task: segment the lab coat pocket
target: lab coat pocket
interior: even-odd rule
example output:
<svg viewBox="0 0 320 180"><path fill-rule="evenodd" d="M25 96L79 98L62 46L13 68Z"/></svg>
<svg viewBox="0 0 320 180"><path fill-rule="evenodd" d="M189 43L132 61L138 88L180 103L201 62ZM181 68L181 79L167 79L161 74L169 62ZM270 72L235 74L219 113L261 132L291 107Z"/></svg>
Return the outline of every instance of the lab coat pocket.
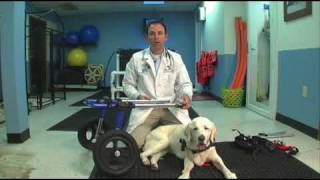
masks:
<svg viewBox="0 0 320 180"><path fill-rule="evenodd" d="M152 75L151 77L150 71L138 71L138 82L139 86L148 87L150 84L152 80Z"/></svg>
<svg viewBox="0 0 320 180"><path fill-rule="evenodd" d="M170 72L164 72L160 77L160 83L164 86L165 86L166 91L172 93L174 90L174 84L175 80L174 73Z"/></svg>

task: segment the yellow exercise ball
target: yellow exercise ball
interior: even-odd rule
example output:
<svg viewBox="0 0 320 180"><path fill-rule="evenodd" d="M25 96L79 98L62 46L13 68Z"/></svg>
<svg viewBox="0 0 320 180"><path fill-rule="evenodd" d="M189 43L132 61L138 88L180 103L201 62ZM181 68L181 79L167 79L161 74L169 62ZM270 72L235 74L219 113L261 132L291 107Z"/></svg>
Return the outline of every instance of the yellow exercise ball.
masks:
<svg viewBox="0 0 320 180"><path fill-rule="evenodd" d="M87 56L84 50L80 48L75 48L71 50L68 55L68 62L69 66L85 66L87 63Z"/></svg>

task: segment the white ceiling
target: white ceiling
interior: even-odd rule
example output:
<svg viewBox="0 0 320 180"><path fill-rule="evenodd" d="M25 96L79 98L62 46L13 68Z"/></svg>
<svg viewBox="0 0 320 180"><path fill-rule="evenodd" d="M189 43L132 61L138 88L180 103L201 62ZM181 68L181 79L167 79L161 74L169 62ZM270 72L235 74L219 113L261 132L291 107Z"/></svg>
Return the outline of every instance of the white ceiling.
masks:
<svg viewBox="0 0 320 180"><path fill-rule="evenodd" d="M33 5L38 8L42 10L46 10L53 9L60 15L72 15L92 13L97 13L120 12L144 12L149 11L153 12L158 11L195 11L201 3L201 1L165 1L163 5L144 5L142 1L28 1ZM73 10L66 10L71 4Z"/></svg>

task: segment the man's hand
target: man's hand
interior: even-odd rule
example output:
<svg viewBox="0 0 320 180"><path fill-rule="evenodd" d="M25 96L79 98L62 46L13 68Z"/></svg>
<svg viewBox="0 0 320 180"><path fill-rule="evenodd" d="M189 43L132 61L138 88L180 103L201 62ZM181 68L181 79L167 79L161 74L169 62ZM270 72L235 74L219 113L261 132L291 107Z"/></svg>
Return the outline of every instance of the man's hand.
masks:
<svg viewBox="0 0 320 180"><path fill-rule="evenodd" d="M188 95L183 95L182 98L182 104L184 109L189 109L191 106L191 101Z"/></svg>

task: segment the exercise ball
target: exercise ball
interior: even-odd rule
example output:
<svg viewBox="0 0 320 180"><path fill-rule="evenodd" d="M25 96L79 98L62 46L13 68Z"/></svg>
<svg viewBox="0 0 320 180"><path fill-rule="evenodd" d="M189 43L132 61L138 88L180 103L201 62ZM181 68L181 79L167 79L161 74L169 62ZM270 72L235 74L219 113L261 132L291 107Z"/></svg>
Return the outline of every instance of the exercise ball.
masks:
<svg viewBox="0 0 320 180"><path fill-rule="evenodd" d="M79 37L79 33L78 32L70 31L72 32L68 32L66 36L66 42L71 45L75 45L79 43L80 39Z"/></svg>
<svg viewBox="0 0 320 180"><path fill-rule="evenodd" d="M80 48L75 48L71 50L68 54L68 62L69 66L85 66L87 63L87 56L84 50Z"/></svg>
<svg viewBox="0 0 320 180"><path fill-rule="evenodd" d="M99 32L95 26L89 25L85 25L87 26L82 27L80 31L80 38L81 42L88 43L94 43L98 41L99 37Z"/></svg>

